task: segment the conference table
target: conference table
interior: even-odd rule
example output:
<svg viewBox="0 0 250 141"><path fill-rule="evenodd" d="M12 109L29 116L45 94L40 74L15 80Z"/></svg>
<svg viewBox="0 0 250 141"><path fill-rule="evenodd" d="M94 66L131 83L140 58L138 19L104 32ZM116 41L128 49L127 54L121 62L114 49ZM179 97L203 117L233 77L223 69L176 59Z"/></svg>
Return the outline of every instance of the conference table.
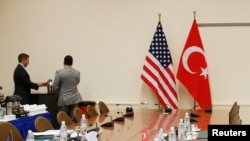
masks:
<svg viewBox="0 0 250 141"><path fill-rule="evenodd" d="M190 112L190 110L186 109L173 110L171 113L163 113L156 109L134 109L134 117L125 117L125 121L114 121L114 127L101 127L102 124L106 123L111 121L111 118L114 119L121 116L121 114L117 114L117 112L122 112L126 113L124 109L112 109L109 113L100 115L96 117L90 118L88 120L88 130L95 128L95 123L100 128L101 132L98 137L98 141L138 141L142 140L142 131L145 125L146 126L149 139L149 141L153 141L154 138L157 134L161 127L165 133L169 132L171 126L177 126L180 118L183 118L186 112ZM228 124L228 110L213 110L212 113L207 113L203 111L199 110L194 110L196 111L192 112L201 117L194 117L198 122L191 122L191 124L197 124L199 129L200 128L202 132L208 130L208 124ZM74 129L75 127L80 125L80 123L76 123L68 126L68 129ZM91 126L89 125L94 124Z"/></svg>

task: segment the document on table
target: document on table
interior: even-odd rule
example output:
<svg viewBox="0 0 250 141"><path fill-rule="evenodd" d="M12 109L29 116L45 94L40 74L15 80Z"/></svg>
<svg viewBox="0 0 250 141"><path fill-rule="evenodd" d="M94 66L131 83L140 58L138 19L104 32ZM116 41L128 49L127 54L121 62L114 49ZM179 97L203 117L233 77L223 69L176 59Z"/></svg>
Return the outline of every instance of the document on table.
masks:
<svg viewBox="0 0 250 141"><path fill-rule="evenodd" d="M48 131L40 132L33 132L33 135L36 136L42 136L51 135L58 136L60 132L60 130L46 130ZM67 133L70 134L75 130L67 130Z"/></svg>
<svg viewBox="0 0 250 141"><path fill-rule="evenodd" d="M51 136L59 136L60 130L46 130L48 131L40 132L33 132L33 134L35 137L36 138L51 138ZM94 131L92 131L90 132L85 135L83 140L86 139L88 141L98 141L97 136L98 133ZM67 130L68 135L78 136L79 135L73 135L74 130Z"/></svg>
<svg viewBox="0 0 250 141"><path fill-rule="evenodd" d="M97 136L97 132L93 131L91 132L86 134L85 136L87 140L88 141L98 141Z"/></svg>
<svg viewBox="0 0 250 141"><path fill-rule="evenodd" d="M202 139L207 139L208 137L208 131L203 131L199 132L199 133L197 138L201 139L204 138Z"/></svg>

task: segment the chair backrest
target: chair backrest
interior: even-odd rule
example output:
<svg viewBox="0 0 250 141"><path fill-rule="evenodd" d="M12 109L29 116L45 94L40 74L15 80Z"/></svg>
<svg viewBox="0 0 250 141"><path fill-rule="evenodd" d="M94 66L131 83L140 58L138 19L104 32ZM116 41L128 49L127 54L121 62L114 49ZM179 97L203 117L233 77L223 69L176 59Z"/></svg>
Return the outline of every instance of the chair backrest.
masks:
<svg viewBox="0 0 250 141"><path fill-rule="evenodd" d="M8 122L0 122L0 128L1 130L0 135L0 139L4 141L8 141L7 140L10 135L11 132L12 135L12 140L15 141L23 141L23 138L21 134L15 126Z"/></svg>
<svg viewBox="0 0 250 141"><path fill-rule="evenodd" d="M240 105L236 105L236 107L235 105L229 114L229 122L230 122L234 119L238 117L239 117L240 109Z"/></svg>
<svg viewBox="0 0 250 141"><path fill-rule="evenodd" d="M61 124L62 123L60 122L65 121L65 124L66 126L74 124L74 123L70 117L67 113L63 111L59 111L57 114L57 121L60 126Z"/></svg>
<svg viewBox="0 0 250 141"><path fill-rule="evenodd" d="M96 111L95 107L91 105L87 105L87 110L88 116L89 118L98 116L98 112Z"/></svg>
<svg viewBox="0 0 250 141"><path fill-rule="evenodd" d="M77 122L80 122L82 117L82 114L84 114L80 108L79 107L75 107L73 111L74 120Z"/></svg>
<svg viewBox="0 0 250 141"><path fill-rule="evenodd" d="M242 120L241 120L239 115L236 116L232 118L234 119L230 119L232 120L229 122L229 125L241 125L242 124Z"/></svg>
<svg viewBox="0 0 250 141"><path fill-rule="evenodd" d="M108 113L110 111L108 107L103 101L99 101L98 106L99 106L99 110L101 114Z"/></svg>
<svg viewBox="0 0 250 141"><path fill-rule="evenodd" d="M241 106L237 104L237 102L234 102L229 112L229 124L236 124L237 122L237 125L240 119L239 115L240 117L239 113L240 107Z"/></svg>
<svg viewBox="0 0 250 141"><path fill-rule="evenodd" d="M237 105L237 101L235 101L231 107L229 113L229 115L234 111L238 104Z"/></svg>
<svg viewBox="0 0 250 141"><path fill-rule="evenodd" d="M39 116L37 118L36 116L35 123L35 128L37 132L41 132L49 130L54 130L55 129L52 124L51 124L49 120L48 121L45 117Z"/></svg>

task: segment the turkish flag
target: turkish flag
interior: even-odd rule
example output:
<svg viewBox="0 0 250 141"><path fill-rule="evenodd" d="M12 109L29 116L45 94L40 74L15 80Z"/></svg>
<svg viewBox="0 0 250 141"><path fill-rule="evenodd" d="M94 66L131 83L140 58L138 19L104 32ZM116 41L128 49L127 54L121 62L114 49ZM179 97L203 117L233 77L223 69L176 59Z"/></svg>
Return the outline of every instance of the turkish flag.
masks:
<svg viewBox="0 0 250 141"><path fill-rule="evenodd" d="M147 129L145 125L142 132L142 141L149 141L147 131Z"/></svg>
<svg viewBox="0 0 250 141"><path fill-rule="evenodd" d="M196 20L194 20L189 34L180 59L177 74L177 78L187 89L192 96L202 109L212 109L211 97L210 90L208 72L207 64L205 56L205 53L202 42L199 32L198 25L197 26Z"/></svg>

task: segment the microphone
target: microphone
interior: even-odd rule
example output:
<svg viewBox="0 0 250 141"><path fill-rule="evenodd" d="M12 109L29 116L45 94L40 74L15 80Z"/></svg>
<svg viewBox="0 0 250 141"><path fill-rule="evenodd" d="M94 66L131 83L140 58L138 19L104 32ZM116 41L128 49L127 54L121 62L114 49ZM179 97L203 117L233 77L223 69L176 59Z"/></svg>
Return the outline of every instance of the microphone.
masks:
<svg viewBox="0 0 250 141"><path fill-rule="evenodd" d="M198 120L196 118L202 117L200 115L193 112L192 111L191 109L189 113L190 117L190 122L198 122Z"/></svg>
<svg viewBox="0 0 250 141"><path fill-rule="evenodd" d="M123 116L126 117L133 117L134 116L134 112L125 112L127 113Z"/></svg>
<svg viewBox="0 0 250 141"><path fill-rule="evenodd" d="M167 104L167 108L165 110L166 113L171 113L172 112L172 108L170 104Z"/></svg>
<svg viewBox="0 0 250 141"><path fill-rule="evenodd" d="M119 112L118 110L117 114L122 114L122 117L123 115L124 117L123 112Z"/></svg>
<svg viewBox="0 0 250 141"><path fill-rule="evenodd" d="M105 117L110 117L110 118L112 122L112 116L109 115L105 115Z"/></svg>
<svg viewBox="0 0 250 141"><path fill-rule="evenodd" d="M131 107L126 107L126 112L133 112L132 104L116 104L117 106L124 105L129 105Z"/></svg>
<svg viewBox="0 0 250 141"><path fill-rule="evenodd" d="M110 117L111 119L111 121L109 122L107 122L101 125L103 127L113 127L114 125L114 123L112 119L112 116L106 115L104 116L106 117Z"/></svg>
<svg viewBox="0 0 250 141"><path fill-rule="evenodd" d="M123 113L124 112L117 112L117 114L122 114L122 116L120 117L118 117L112 121L124 121L125 119Z"/></svg>
<svg viewBox="0 0 250 141"><path fill-rule="evenodd" d="M171 113L172 112L172 108L170 104L166 104L167 106L168 107L164 109L164 112L167 113ZM155 105L159 105L159 106L161 105L156 103ZM160 108L160 110L161 110L161 109Z"/></svg>
<svg viewBox="0 0 250 141"><path fill-rule="evenodd" d="M203 105L201 106L206 106L205 111L205 113L212 113L212 107L208 107L207 105ZM194 104L193 109L195 110L196 107L200 107L198 105Z"/></svg>
<svg viewBox="0 0 250 141"><path fill-rule="evenodd" d="M206 108L205 111L207 113L212 113L212 108Z"/></svg>
<svg viewBox="0 0 250 141"><path fill-rule="evenodd" d="M141 105L148 105L148 102L144 102L146 101L142 102L144 101L140 102Z"/></svg>
<svg viewBox="0 0 250 141"><path fill-rule="evenodd" d="M190 112L190 117L201 117L201 116L193 112Z"/></svg>
<svg viewBox="0 0 250 141"><path fill-rule="evenodd" d="M190 117L190 122L197 122L199 121L194 118Z"/></svg>
<svg viewBox="0 0 250 141"><path fill-rule="evenodd" d="M75 141L81 140L81 136L79 134L78 130L74 130L69 134L68 135L68 139L73 140L77 140Z"/></svg>
<svg viewBox="0 0 250 141"><path fill-rule="evenodd" d="M92 132L90 131L94 131L98 133L100 130L101 129L97 126L97 122L95 122L95 128L88 130L87 129L87 133ZM91 127L93 124L90 124ZM98 134L97 133L97 135L98 135Z"/></svg>
<svg viewBox="0 0 250 141"><path fill-rule="evenodd" d="M197 107L199 106L195 104L195 103L194 101L193 111L191 108L190 111L190 117L200 117L200 115L193 112L194 111L195 111L196 107Z"/></svg>

